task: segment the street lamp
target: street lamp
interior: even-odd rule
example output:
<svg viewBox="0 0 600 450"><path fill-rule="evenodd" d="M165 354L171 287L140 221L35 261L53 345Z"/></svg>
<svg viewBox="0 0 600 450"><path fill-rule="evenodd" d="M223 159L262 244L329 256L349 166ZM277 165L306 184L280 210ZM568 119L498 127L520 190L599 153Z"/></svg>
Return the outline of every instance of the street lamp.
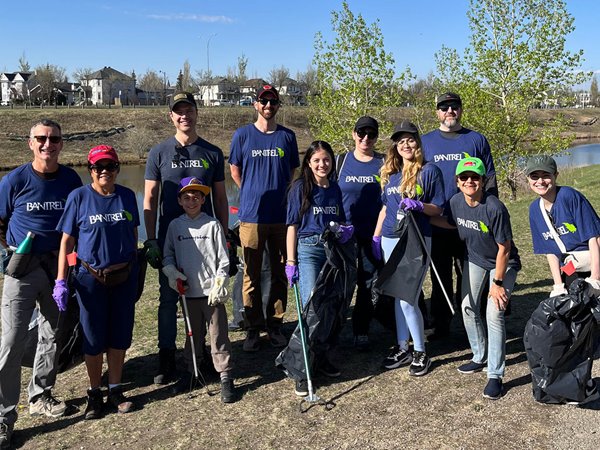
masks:
<svg viewBox="0 0 600 450"><path fill-rule="evenodd" d="M217 35L217 33L214 33L208 37L207 42L207 76L209 77L211 76L210 71L210 66L209 51L209 47L211 39Z"/></svg>

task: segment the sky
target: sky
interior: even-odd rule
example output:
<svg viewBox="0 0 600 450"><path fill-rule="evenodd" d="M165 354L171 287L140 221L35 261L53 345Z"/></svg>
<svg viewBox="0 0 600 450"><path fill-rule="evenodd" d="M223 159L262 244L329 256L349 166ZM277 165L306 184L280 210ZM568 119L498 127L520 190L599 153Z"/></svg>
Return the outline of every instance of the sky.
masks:
<svg viewBox="0 0 600 450"><path fill-rule="evenodd" d="M305 0L269 2L256 2L249 0L85 0L56 2L30 0L24 3L7 1L2 6L2 43L0 47L0 71L17 71L19 59L23 54L32 67L48 63L65 67L69 80L74 80L73 73L77 68L99 69L107 65L127 74L134 69L139 78L149 69L157 71L174 84L185 59L190 62L192 74L209 67L214 75L226 75L228 67L237 67L238 56L245 55L248 59L247 76L267 78L271 69L284 65L294 79L298 71L305 71L312 59L315 32L322 32L326 41L331 42L331 10L341 10L341 0ZM356 14L361 13L368 24L378 20L384 37L385 49L394 56L398 73L408 66L420 78L435 70L434 54L445 45L462 51L469 44L468 0L348 0L349 8ZM567 48L574 51L583 48L585 60L582 69L600 73L600 3L596 0L567 0L567 9L574 16L576 30L567 37Z"/></svg>

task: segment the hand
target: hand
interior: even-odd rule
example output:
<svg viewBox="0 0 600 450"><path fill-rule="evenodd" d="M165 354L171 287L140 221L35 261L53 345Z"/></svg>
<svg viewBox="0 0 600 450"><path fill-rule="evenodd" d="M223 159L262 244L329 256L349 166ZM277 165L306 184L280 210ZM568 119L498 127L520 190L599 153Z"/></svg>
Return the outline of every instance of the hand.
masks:
<svg viewBox="0 0 600 450"><path fill-rule="evenodd" d="M146 252L145 256L147 261L153 268L158 269L162 268L162 253L158 243L158 240L154 239L149 239L144 242L144 248Z"/></svg>
<svg viewBox="0 0 600 450"><path fill-rule="evenodd" d="M550 294L550 297L555 297L563 295L568 295L568 292L563 282L559 284L554 284L552 290Z"/></svg>
<svg viewBox="0 0 600 450"><path fill-rule="evenodd" d="M56 279L55 283L52 296L57 305L60 312L64 312L67 310L67 306L69 293L69 289L65 279L57 280Z"/></svg>
<svg viewBox="0 0 600 450"><path fill-rule="evenodd" d="M177 284L177 280L179 279L183 281L187 281L187 277L184 274L177 270L177 268L173 265L167 265L162 268L162 272L168 279L169 286L174 290L179 293L179 290Z"/></svg>
<svg viewBox="0 0 600 450"><path fill-rule="evenodd" d="M405 211L410 211L423 212L424 208L424 204L421 201L409 198L403 198L400 203L400 207Z"/></svg>
<svg viewBox="0 0 600 450"><path fill-rule="evenodd" d="M295 264L291 264L293 265L286 265L285 268L286 277L287 277L289 284L290 287L293 287L294 284L298 282L299 276L298 266Z"/></svg>
<svg viewBox="0 0 600 450"><path fill-rule="evenodd" d="M498 311L502 311L506 310L506 305L507 307L509 299L504 287L493 284L490 288L489 298L491 298L495 305Z"/></svg>
<svg viewBox="0 0 600 450"><path fill-rule="evenodd" d="M339 227L338 236L338 240L340 244L344 244L350 240L353 234L354 230L354 226L352 225L340 225Z"/></svg>
<svg viewBox="0 0 600 450"><path fill-rule="evenodd" d="M381 238L381 236L373 236L372 241L372 253L374 258L378 261L382 260Z"/></svg>
<svg viewBox="0 0 600 450"><path fill-rule="evenodd" d="M208 296L208 304L211 306L216 306L219 304L225 303L228 295L228 291L225 286L225 283L227 279L226 277L218 276L214 279L214 284Z"/></svg>
<svg viewBox="0 0 600 450"><path fill-rule="evenodd" d="M592 295L596 296L600 296L600 280L590 277L589 277L585 279L585 282L588 283L588 287L591 291Z"/></svg>

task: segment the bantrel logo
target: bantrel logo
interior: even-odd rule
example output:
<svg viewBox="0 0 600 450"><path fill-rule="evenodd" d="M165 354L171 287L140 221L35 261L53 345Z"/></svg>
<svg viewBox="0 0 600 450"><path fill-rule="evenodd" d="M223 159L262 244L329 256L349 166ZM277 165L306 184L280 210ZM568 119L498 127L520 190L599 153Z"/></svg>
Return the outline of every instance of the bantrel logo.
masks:
<svg viewBox="0 0 600 450"><path fill-rule="evenodd" d="M284 150L280 147L276 147L279 157L282 158L286 155L285 154Z"/></svg>
<svg viewBox="0 0 600 450"><path fill-rule="evenodd" d="M381 182L381 177L379 175L375 174L373 176L378 184L379 183Z"/></svg>
<svg viewBox="0 0 600 450"><path fill-rule="evenodd" d="M479 221L479 225L480 229L483 233L487 233L489 232L489 228L481 221Z"/></svg>
<svg viewBox="0 0 600 450"><path fill-rule="evenodd" d="M568 222L563 222L563 224L567 229L569 232L574 233L577 231L577 227L573 224L567 223Z"/></svg>
<svg viewBox="0 0 600 450"><path fill-rule="evenodd" d="M200 160L202 165L204 169L208 169L209 167L209 162L202 158Z"/></svg>
<svg viewBox="0 0 600 450"><path fill-rule="evenodd" d="M132 222L133 220L133 216L129 211L125 210L122 211L123 214L129 222Z"/></svg>
<svg viewBox="0 0 600 450"><path fill-rule="evenodd" d="M421 186L418 184L417 183L415 187L415 191L417 195L418 196L422 196L424 193L422 186Z"/></svg>

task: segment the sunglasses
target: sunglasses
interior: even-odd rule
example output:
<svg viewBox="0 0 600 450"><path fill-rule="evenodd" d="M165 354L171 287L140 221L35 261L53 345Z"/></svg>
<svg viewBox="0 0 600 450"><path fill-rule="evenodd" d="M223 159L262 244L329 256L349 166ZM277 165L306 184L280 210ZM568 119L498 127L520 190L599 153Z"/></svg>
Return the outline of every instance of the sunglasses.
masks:
<svg viewBox="0 0 600 450"><path fill-rule="evenodd" d="M40 144L44 145L48 139L52 144L56 144L61 142L63 137L59 136L34 136L34 139Z"/></svg>
<svg viewBox="0 0 600 450"><path fill-rule="evenodd" d="M366 136L370 139L372 140L378 137L378 135L377 133L373 131L367 132L363 130L360 130L356 131L356 133L359 138L362 139Z"/></svg>
<svg viewBox="0 0 600 450"><path fill-rule="evenodd" d="M272 99L260 98L262 99L258 99L258 101L261 105L266 106L269 102L271 105L272 106L276 106L280 104L280 101L277 99Z"/></svg>
<svg viewBox="0 0 600 450"><path fill-rule="evenodd" d="M481 176L477 175L471 175L461 174L463 175L459 175L458 177L460 181L465 182L469 180L469 179L474 182L477 182L481 180Z"/></svg>
<svg viewBox="0 0 600 450"><path fill-rule="evenodd" d="M437 108L443 112L447 112L449 108L452 108L453 111L455 111L462 107L461 106L461 105L457 103L452 103L448 104L445 104L438 107L440 108Z"/></svg>
<svg viewBox="0 0 600 450"><path fill-rule="evenodd" d="M113 172L119 169L120 166L119 163L109 163L107 164L95 164L89 165L89 169L99 174L105 170L109 172Z"/></svg>
<svg viewBox="0 0 600 450"><path fill-rule="evenodd" d="M528 176L532 181L536 181L540 179L543 179L548 180L552 178L552 174L548 173L546 173L541 175L535 174L531 174Z"/></svg>

